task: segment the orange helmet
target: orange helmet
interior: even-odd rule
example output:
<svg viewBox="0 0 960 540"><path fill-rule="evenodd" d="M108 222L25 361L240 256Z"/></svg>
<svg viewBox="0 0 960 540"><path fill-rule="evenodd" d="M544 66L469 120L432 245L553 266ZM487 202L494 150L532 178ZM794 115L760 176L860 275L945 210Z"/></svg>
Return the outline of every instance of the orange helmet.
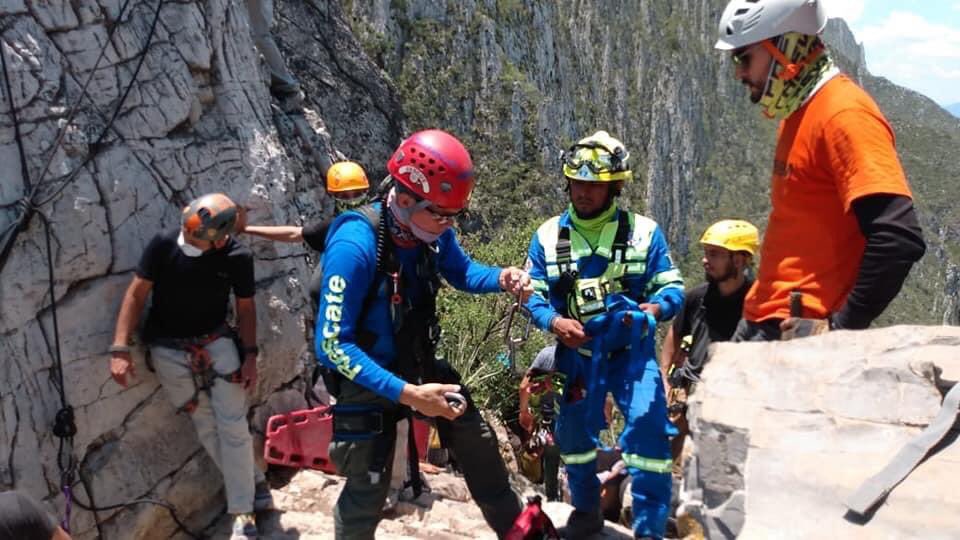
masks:
<svg viewBox="0 0 960 540"><path fill-rule="evenodd" d="M233 231L238 217L238 209L235 203L223 193L215 193L205 195L192 201L182 212L182 227L183 231L198 240L214 242L221 240Z"/></svg>
<svg viewBox="0 0 960 540"><path fill-rule="evenodd" d="M335 193L356 190L368 190L370 185L367 177L363 169L359 164L349 161L341 161L333 164L328 170L326 178L326 188L329 193Z"/></svg>

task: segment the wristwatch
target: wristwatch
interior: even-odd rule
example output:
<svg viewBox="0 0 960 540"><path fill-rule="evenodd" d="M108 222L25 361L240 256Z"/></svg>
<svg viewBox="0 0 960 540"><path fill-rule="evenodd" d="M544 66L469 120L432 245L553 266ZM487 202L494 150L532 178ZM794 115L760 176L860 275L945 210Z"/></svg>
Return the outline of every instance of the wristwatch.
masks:
<svg viewBox="0 0 960 540"><path fill-rule="evenodd" d="M130 354L131 350L130 346L124 345L119 345L113 344L108 348L108 352L113 353L126 353Z"/></svg>

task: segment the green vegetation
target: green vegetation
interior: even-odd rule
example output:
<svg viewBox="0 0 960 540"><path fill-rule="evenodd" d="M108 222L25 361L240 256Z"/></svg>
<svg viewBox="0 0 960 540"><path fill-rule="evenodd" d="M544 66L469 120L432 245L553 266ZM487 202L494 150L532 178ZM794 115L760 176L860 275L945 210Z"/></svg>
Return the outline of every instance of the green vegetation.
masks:
<svg viewBox="0 0 960 540"><path fill-rule="evenodd" d="M472 152L478 181L469 217L461 222L464 242L479 261L520 265L534 226L563 209L567 201L555 161L560 149L582 135L603 128L621 137L629 148L636 179L625 191L622 202L635 211L645 211L662 224L689 286L701 282L699 235L713 220L742 217L764 228L769 207L769 181L777 123L764 119L729 73L729 62L712 49L715 20L724 2L716 0L700 11L665 2L634 2L613 12L586 2L533 3L511 0L476 5L476 12L457 2L433 3L435 14L409 20L407 2L392 1L390 13L402 32L387 36L360 32L363 44L393 79L403 104L407 130L438 126L459 135ZM894 125L902 160L913 187L929 245L928 254L915 269L904 290L878 324L939 324L948 295L957 296L946 278L960 263L960 208L950 195L960 177L960 167L952 157L960 140L960 122L882 79L866 76L864 83ZM448 355L472 384L479 399L503 414L517 387L495 358L503 351L501 329L508 300L500 295L477 298L446 290L441 297ZM520 357L527 362L546 338L540 333Z"/></svg>

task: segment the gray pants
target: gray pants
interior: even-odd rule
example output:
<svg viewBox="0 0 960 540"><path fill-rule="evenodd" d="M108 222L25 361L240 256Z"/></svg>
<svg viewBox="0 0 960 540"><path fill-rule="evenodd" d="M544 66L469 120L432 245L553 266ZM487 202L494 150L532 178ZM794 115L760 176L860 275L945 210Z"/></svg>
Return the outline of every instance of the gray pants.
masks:
<svg viewBox="0 0 960 540"><path fill-rule="evenodd" d="M254 490L255 481L263 481L263 472L255 470L252 441L247 420L246 392L241 384L231 383L222 379L217 379L211 389L209 397L206 392L199 392L197 406L191 415L201 443L222 473L227 503L227 511L231 514L249 513L253 511ZM189 354L183 350L152 345L150 351L157 376L166 394L174 406L179 408L193 398L195 390L190 368ZM210 355L213 367L219 374L229 374L240 368L240 361L236 346L231 339L223 337L204 347Z"/></svg>
<svg viewBox="0 0 960 540"><path fill-rule="evenodd" d="M511 489L507 472L501 457L495 433L480 415L465 391L469 403L467 411L454 421L436 419L439 434L444 446L452 451L464 474L469 491L481 510L489 526L501 537L510 529L521 510L520 499ZM377 483L372 483L369 468L374 459L375 440L331 442L330 455L340 473L346 476L347 480L338 500L334 513L336 539L373 540L390 483L392 468L392 459L387 458L386 466ZM395 409L397 405L349 381L342 380L337 404L379 404L387 410ZM445 379L441 382L453 382Z"/></svg>
<svg viewBox="0 0 960 540"><path fill-rule="evenodd" d="M733 335L730 340L732 342L748 342L779 341L781 338L781 332L779 326L783 319L773 319L760 322L754 322L741 319L738 324Z"/></svg>
<svg viewBox="0 0 960 540"><path fill-rule="evenodd" d="M300 87L299 83L286 67L284 60L271 33L271 28L273 20L273 0L246 0L252 35L258 49L265 59L271 74L271 92L278 94L287 94L299 91Z"/></svg>

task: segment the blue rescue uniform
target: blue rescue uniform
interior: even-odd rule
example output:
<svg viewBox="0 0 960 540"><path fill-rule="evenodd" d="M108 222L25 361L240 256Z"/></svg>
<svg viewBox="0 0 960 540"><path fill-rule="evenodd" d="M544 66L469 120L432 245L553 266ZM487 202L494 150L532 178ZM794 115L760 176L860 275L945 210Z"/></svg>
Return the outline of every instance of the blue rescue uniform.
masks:
<svg viewBox="0 0 960 540"><path fill-rule="evenodd" d="M632 481L634 532L639 536L663 537L669 509L672 465L668 438L676 432L668 420L665 393L653 345L652 318L636 310L639 303L657 303L661 306L660 321L672 318L683 303L683 281L671 259L666 240L657 224L644 216L617 211L603 230L595 246L578 233L567 212L542 224L532 239L528 254L529 271L536 291L527 304L538 327L549 332L551 322L558 316L578 318L593 338L577 351L557 343L557 367L568 377L556 425L556 440L564 459L574 508L585 513L598 511L600 485L595 473L599 431L606 425L602 409L606 394L611 392L625 418L625 427L619 441ZM623 313L632 313L635 321L630 328L621 323ZM575 271L576 282L563 274ZM617 230L628 225L628 234Z"/></svg>
<svg viewBox="0 0 960 540"><path fill-rule="evenodd" d="M398 358L399 351L408 351L422 333L404 323L401 343L396 342L386 275L377 269L377 233L363 214L349 210L335 219L328 234L322 264L323 274L316 325L315 343L318 362L339 374L336 395L339 405L371 407L383 411L383 433L370 440L333 441L330 448L331 459L347 479L334 511L336 539L373 539L390 482L390 454L395 438L394 420L407 415L398 402L403 387L409 381L397 375L410 358ZM435 419L442 444L454 454L464 473L469 490L491 528L502 536L509 530L521 510L520 499L512 492L494 432L480 415L466 387L461 389L468 402L466 411L455 420ZM431 247L421 244L411 248L392 248L394 260L399 263L403 305L410 307L404 316L406 321L434 320L434 313L425 313L432 304L431 284L437 273L457 289L474 293L500 292L499 279L501 269L476 263L461 249L453 229L447 229ZM461 376L445 362L429 358L424 382L461 384ZM432 269L425 269L423 250L434 250Z"/></svg>

